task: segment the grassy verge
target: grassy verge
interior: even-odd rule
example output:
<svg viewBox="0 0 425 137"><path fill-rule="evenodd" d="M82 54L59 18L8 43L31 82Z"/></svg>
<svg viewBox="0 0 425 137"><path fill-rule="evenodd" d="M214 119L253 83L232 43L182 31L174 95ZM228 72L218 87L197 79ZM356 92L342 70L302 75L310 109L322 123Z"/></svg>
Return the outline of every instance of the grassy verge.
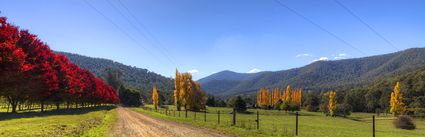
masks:
<svg viewBox="0 0 425 137"><path fill-rule="evenodd" d="M194 112L188 112L188 118L185 118L185 112L181 110L179 118L178 112L170 111L167 116L163 113L151 111L140 108L134 108L132 109L138 112L143 113L156 117L193 125L205 127L213 129L233 135L242 136L295 136L295 117L294 113L288 113L283 111L271 110L259 110L260 114L260 129L256 129L256 110L249 110L252 114L237 114L237 120L236 125L232 125L232 114L229 113L233 110L226 108L215 108L209 107L206 116L206 123L204 118L205 114L203 113L196 113L196 120ZM316 112L309 112L301 111L299 118L299 132L298 136L307 137L322 137L326 136L331 137L347 137L372 136L372 114L366 113L354 113L350 116L346 118L336 117L327 117L320 113ZM425 136L425 119L415 119L417 130L404 130L394 128L391 116L381 116L376 119L376 136L395 137L416 137ZM221 112L219 125L217 111ZM153 107L148 105L147 107Z"/></svg>
<svg viewBox="0 0 425 137"><path fill-rule="evenodd" d="M47 136L51 137L60 136L103 136L107 135L109 129L112 125L116 118L116 112L115 107L107 107L85 108L65 110L55 111L44 112L46 113L33 112L13 114L7 113L0 113L0 136L14 137L39 136Z"/></svg>

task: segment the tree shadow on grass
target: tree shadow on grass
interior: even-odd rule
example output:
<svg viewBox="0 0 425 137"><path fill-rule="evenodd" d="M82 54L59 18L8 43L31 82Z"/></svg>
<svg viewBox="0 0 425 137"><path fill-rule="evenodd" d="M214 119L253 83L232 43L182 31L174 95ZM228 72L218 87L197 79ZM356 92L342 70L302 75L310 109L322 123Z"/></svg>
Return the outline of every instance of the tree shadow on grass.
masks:
<svg viewBox="0 0 425 137"><path fill-rule="evenodd" d="M64 109L47 111L43 112L31 112L13 113L0 113L0 121L15 119L24 118L43 117L57 115L79 115L84 114L95 111L104 110L110 110L116 108L116 106L98 106L100 107L81 108Z"/></svg>

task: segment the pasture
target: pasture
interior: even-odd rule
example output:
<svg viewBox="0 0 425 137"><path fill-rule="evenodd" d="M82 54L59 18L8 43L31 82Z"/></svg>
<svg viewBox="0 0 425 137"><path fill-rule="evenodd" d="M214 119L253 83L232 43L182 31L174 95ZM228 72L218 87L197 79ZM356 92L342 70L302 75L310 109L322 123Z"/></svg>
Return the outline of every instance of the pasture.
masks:
<svg viewBox="0 0 425 137"><path fill-rule="evenodd" d="M236 116L236 125L232 125L232 109L230 108L208 107L208 109L205 122L205 112L188 112L187 119L185 116L185 111L180 111L180 117L178 111L174 111L174 106L168 106L170 111L167 111L167 116L165 113L165 109L162 108L158 111L151 111L152 106L147 104L146 108L132 108L137 112L146 114L155 117L174 121L218 130L224 133L237 136L295 136L296 117L294 112L289 112L274 110L259 110L259 129L257 130L256 123L257 109L249 109L250 114L242 114L238 113ZM346 118L340 117L328 117L320 112L315 112L299 111L299 127L298 136L303 137L355 137L372 136L372 116L375 114L367 113L354 113ZM393 116L384 114L379 117L376 117L376 137L416 137L425 136L425 119L415 119L417 129L411 130L396 129L393 125ZM218 111L220 111L220 123L218 123Z"/></svg>
<svg viewBox="0 0 425 137"><path fill-rule="evenodd" d="M100 137L108 135L109 132L116 120L116 112L115 107L109 106L102 106L104 107L86 108L70 109L68 110L64 109L56 111L52 110L42 113L34 111L32 112L19 112L16 114L4 113L4 108L0 114L0 136L11 137L41 136L57 137L68 136L81 136Z"/></svg>

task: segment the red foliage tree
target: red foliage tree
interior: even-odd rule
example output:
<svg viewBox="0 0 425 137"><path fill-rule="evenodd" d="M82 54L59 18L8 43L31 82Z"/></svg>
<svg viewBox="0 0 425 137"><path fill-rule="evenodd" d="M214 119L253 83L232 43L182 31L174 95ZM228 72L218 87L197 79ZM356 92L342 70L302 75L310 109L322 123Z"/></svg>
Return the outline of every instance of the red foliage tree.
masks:
<svg viewBox="0 0 425 137"><path fill-rule="evenodd" d="M19 102L29 101L41 103L41 110L44 111L44 103L48 101L56 103L58 110L60 103L67 102L68 106L70 102L80 103L84 106L84 103L96 104L103 103L118 103L119 99L116 94L116 91L111 87L95 76L87 70L80 69L78 66L68 61L65 56L56 54L44 43L34 35L25 30L20 31L18 27L12 25L6 22L6 18L0 16L0 92L0 96L6 97L12 106L12 112L16 112L16 107Z"/></svg>

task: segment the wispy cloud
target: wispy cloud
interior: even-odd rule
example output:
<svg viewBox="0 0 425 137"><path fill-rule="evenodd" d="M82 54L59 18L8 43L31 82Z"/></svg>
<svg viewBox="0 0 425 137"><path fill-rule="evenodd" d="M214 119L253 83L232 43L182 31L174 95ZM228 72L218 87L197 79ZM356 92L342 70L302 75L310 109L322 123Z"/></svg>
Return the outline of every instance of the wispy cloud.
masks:
<svg viewBox="0 0 425 137"><path fill-rule="evenodd" d="M186 72L193 74L200 72L196 69L193 69Z"/></svg>
<svg viewBox="0 0 425 137"><path fill-rule="evenodd" d="M326 61L330 59L327 57L321 57L318 59L313 60L313 62L320 61Z"/></svg>
<svg viewBox="0 0 425 137"><path fill-rule="evenodd" d="M255 73L263 71L260 69L254 68L249 71L246 73Z"/></svg>
<svg viewBox="0 0 425 137"><path fill-rule="evenodd" d="M307 57L312 56L312 55L308 53L303 53L305 54L299 54L296 56L297 58L302 57Z"/></svg>
<svg viewBox="0 0 425 137"><path fill-rule="evenodd" d="M336 56L334 56L334 60L344 59L348 57L349 55L345 53L341 53Z"/></svg>

